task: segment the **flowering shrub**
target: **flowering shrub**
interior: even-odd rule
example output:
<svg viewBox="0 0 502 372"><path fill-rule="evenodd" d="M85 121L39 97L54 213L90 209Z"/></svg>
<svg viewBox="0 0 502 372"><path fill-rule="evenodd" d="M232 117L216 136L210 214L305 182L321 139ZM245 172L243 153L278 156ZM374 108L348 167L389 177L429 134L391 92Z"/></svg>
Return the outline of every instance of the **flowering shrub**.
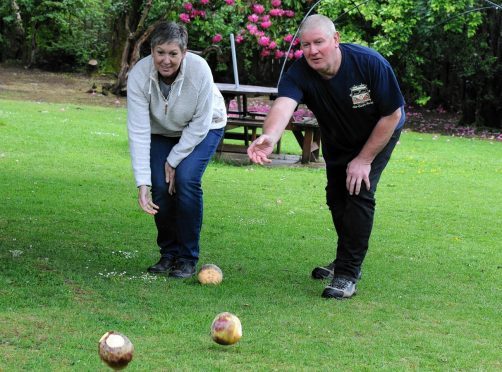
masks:
<svg viewBox="0 0 502 372"><path fill-rule="evenodd" d="M182 2L179 6L178 20L186 25L190 35L190 48L202 50L211 45L218 45L224 55L230 56L230 33L234 34L239 53L245 58L244 68L249 68L255 59L259 59L262 64L269 60L280 60L284 58L291 60L297 59L303 56L296 39L292 46L293 35L296 31L302 19L306 9L311 5L311 1L273 0L265 0L261 3L239 0L195 0ZM220 63L217 69L220 71L229 70L229 63ZM287 53L291 45L291 49L288 55Z"/></svg>

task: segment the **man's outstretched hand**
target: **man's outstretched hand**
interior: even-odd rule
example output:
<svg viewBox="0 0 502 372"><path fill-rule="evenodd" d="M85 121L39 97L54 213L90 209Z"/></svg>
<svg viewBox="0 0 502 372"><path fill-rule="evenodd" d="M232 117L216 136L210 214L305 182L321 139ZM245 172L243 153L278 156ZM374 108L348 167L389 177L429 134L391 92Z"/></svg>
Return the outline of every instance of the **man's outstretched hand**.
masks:
<svg viewBox="0 0 502 372"><path fill-rule="evenodd" d="M247 150L248 158L254 163L262 165L265 163L269 163L272 161L267 157L272 153L275 144L273 140L270 135L263 134L254 141L250 145Z"/></svg>

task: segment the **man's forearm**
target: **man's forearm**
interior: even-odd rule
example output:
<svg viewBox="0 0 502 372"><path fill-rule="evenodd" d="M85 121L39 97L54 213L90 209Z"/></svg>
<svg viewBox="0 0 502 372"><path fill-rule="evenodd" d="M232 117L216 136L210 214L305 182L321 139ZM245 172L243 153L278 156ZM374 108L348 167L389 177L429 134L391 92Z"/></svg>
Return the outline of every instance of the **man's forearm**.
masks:
<svg viewBox="0 0 502 372"><path fill-rule="evenodd" d="M291 118L297 103L289 98L281 97L276 99L271 108L269 113L266 118L264 122L263 130L263 134L270 136L274 141L274 143L277 143L281 137Z"/></svg>
<svg viewBox="0 0 502 372"><path fill-rule="evenodd" d="M360 152L357 157L369 164L371 164L374 159L382 150L386 146L397 126L401 117L401 110L400 108L388 116L382 117L378 122L367 141Z"/></svg>

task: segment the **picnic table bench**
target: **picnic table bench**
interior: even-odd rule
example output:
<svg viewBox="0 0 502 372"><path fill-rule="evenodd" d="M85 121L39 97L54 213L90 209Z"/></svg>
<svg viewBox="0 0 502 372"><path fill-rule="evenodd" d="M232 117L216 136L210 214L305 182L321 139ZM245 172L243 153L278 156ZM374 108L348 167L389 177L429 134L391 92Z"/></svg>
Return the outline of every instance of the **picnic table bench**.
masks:
<svg viewBox="0 0 502 372"><path fill-rule="evenodd" d="M239 152L244 152L252 141L257 138L257 128L263 128L264 119L266 114L248 111L247 98L251 96L268 96L273 100L277 93L277 88L246 85L239 85L216 83L223 95L226 102L228 114L227 124L224 137L220 146L220 151ZM305 164L311 162L315 162L319 160L320 141L320 130L316 118L306 118L299 120L294 120L293 117L286 128L293 133L302 151L301 159L301 163ZM225 139L229 139L243 141L245 145L230 145L224 143ZM237 103L237 110L233 111L229 109L231 99L236 99ZM281 149L281 141L279 141L276 148L276 153L280 153ZM242 132L231 131L236 128L243 128Z"/></svg>

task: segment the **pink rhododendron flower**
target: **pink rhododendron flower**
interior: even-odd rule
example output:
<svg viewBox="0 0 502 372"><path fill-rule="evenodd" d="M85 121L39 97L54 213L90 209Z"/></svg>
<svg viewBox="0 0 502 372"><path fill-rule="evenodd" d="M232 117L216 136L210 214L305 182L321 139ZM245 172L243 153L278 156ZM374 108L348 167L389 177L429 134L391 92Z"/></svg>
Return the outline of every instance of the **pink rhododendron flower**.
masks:
<svg viewBox="0 0 502 372"><path fill-rule="evenodd" d="M248 31L251 35L255 35L257 31L257 26L253 24L249 24L247 25L246 26L246 27Z"/></svg>
<svg viewBox="0 0 502 372"><path fill-rule="evenodd" d="M284 10L280 9L278 9L274 8L269 11L269 15L273 17L280 17L284 14Z"/></svg>
<svg viewBox="0 0 502 372"><path fill-rule="evenodd" d="M259 18L260 17L256 14L251 14L253 15L249 15L248 18L249 21L254 23L258 22Z"/></svg>
<svg viewBox="0 0 502 372"><path fill-rule="evenodd" d="M217 43L221 41L222 40L222 36L221 34L217 34L213 36L212 41L213 43Z"/></svg>
<svg viewBox="0 0 502 372"><path fill-rule="evenodd" d="M261 37L265 35L265 32L263 31L258 31L258 29L255 33L255 35L257 38Z"/></svg>
<svg viewBox="0 0 502 372"><path fill-rule="evenodd" d="M260 25L263 29L267 29L271 27L272 26L272 22L268 21L264 21L266 22L262 22Z"/></svg>
<svg viewBox="0 0 502 372"><path fill-rule="evenodd" d="M285 53L284 52L280 50L276 50L274 54L274 58L277 59L279 59L283 57Z"/></svg>
<svg viewBox="0 0 502 372"><path fill-rule="evenodd" d="M190 14L190 17L193 18L198 18L196 17L205 18L206 16L206 11L202 10L193 9Z"/></svg>
<svg viewBox="0 0 502 372"><path fill-rule="evenodd" d="M179 16L180 20L185 23L189 23L190 21L190 17L189 15L185 13L181 13Z"/></svg>
<svg viewBox="0 0 502 372"><path fill-rule="evenodd" d="M268 46L270 43L270 38L265 36L261 36L258 40L258 44L262 46Z"/></svg>
<svg viewBox="0 0 502 372"><path fill-rule="evenodd" d="M238 34L235 38L236 43L240 44L241 43L244 41L244 37L243 36L239 34L239 36Z"/></svg>
<svg viewBox="0 0 502 372"><path fill-rule="evenodd" d="M264 15L261 17L261 21L264 22L268 21L270 20L270 16L268 15Z"/></svg>
<svg viewBox="0 0 502 372"><path fill-rule="evenodd" d="M253 4L252 8L254 12L254 13L258 14L262 14L265 10L265 7L263 5L259 4Z"/></svg>
<svg viewBox="0 0 502 372"><path fill-rule="evenodd" d="M287 34L287 35L283 37L283 40L288 43L290 43L293 39L293 35L291 34Z"/></svg>
<svg viewBox="0 0 502 372"><path fill-rule="evenodd" d="M234 5L235 3L235 1L233 0L225 0L225 3L228 5Z"/></svg>
<svg viewBox="0 0 502 372"><path fill-rule="evenodd" d="M193 7L192 3L185 3L184 2L183 7L186 11L190 11L194 8Z"/></svg>
<svg viewBox="0 0 502 372"><path fill-rule="evenodd" d="M291 10L285 10L284 13L285 16L291 18L293 18L295 16L295 12Z"/></svg>
<svg viewBox="0 0 502 372"><path fill-rule="evenodd" d="M204 5L207 5L209 2L209 0L200 0L200 3Z"/></svg>
<svg viewBox="0 0 502 372"><path fill-rule="evenodd" d="M270 54L270 50L266 49L263 49L260 53L261 56L264 57L268 57Z"/></svg>
<svg viewBox="0 0 502 372"><path fill-rule="evenodd" d="M272 6L276 8L281 6L281 0L272 0L271 3Z"/></svg>
<svg viewBox="0 0 502 372"><path fill-rule="evenodd" d="M301 58L303 54L303 51L301 50L296 50L294 53L294 58L297 59Z"/></svg>
<svg viewBox="0 0 502 372"><path fill-rule="evenodd" d="M293 51L290 51L288 54L288 59L293 59L294 58L294 54Z"/></svg>
<svg viewBox="0 0 502 372"><path fill-rule="evenodd" d="M271 41L268 46L269 49L275 49L277 47L277 43L275 41Z"/></svg>
<svg viewBox="0 0 502 372"><path fill-rule="evenodd" d="M293 40L292 45L295 46L299 44L300 42L300 40L301 39L297 38Z"/></svg>

